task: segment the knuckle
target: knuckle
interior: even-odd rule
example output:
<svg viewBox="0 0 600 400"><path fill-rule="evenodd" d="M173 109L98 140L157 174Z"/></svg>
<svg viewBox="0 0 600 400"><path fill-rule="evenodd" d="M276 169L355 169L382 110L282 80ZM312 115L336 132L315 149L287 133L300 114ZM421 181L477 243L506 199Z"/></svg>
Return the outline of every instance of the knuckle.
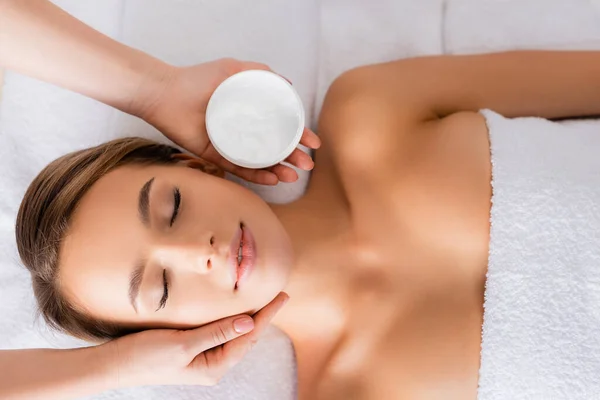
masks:
<svg viewBox="0 0 600 400"><path fill-rule="evenodd" d="M236 59L235 59L231 57L223 57L225 58L221 58L221 60L222 62L232 64L236 62Z"/></svg>
<svg viewBox="0 0 600 400"><path fill-rule="evenodd" d="M216 345L219 343L219 339L218 332L216 331L214 331L211 333L212 337L212 342L215 346Z"/></svg>
<svg viewBox="0 0 600 400"><path fill-rule="evenodd" d="M236 59L227 57L229 58L222 58L218 61L225 72L229 74L233 74L239 72L240 68L240 63Z"/></svg>
<svg viewBox="0 0 600 400"><path fill-rule="evenodd" d="M227 342L228 339L227 330L222 324L219 324L212 332L214 345L218 345Z"/></svg>
<svg viewBox="0 0 600 400"><path fill-rule="evenodd" d="M243 69L242 67L243 63L239 60L229 57L231 58L227 58L223 59L224 64L225 64L230 71L239 72Z"/></svg>

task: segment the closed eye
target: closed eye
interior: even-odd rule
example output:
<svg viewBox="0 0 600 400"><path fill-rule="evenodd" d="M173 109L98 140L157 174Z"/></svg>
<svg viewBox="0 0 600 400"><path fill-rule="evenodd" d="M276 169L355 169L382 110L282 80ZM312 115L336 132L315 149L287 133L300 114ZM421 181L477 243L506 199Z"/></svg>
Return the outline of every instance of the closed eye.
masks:
<svg viewBox="0 0 600 400"><path fill-rule="evenodd" d="M167 278L166 269L164 269L163 272L163 295L159 303L159 307L155 310L158 311L166 306L166 304L169 294L169 286Z"/></svg>
<svg viewBox="0 0 600 400"><path fill-rule="evenodd" d="M169 226L173 226L174 223L178 215L181 202L181 196L179 188L175 187L173 191L173 196L174 204L173 211L170 222Z"/></svg>

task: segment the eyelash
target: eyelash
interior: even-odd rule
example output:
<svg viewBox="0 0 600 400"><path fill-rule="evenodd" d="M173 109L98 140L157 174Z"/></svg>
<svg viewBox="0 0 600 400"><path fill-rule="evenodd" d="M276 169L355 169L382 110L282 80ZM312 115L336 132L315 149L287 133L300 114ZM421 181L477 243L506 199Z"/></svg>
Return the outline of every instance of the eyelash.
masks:
<svg viewBox="0 0 600 400"><path fill-rule="evenodd" d="M181 202L181 196L179 188L175 187L173 191L174 206L173 211L169 225L171 227L174 223L178 215Z"/></svg>
<svg viewBox="0 0 600 400"><path fill-rule="evenodd" d="M173 191L173 198L174 202L173 213L168 226L172 227L178 215L180 207L181 201L181 196L179 188L175 187ZM166 274L166 268L163 271L163 284L164 290L163 295L159 303L159 305L156 311L158 311L166 306L167 301L169 293L169 286Z"/></svg>
<svg viewBox="0 0 600 400"><path fill-rule="evenodd" d="M169 287L167 278L166 273L166 269L164 269L163 272L163 280L164 290L163 295L159 303L159 306L156 311L158 311L166 306L166 302L168 297L168 287Z"/></svg>

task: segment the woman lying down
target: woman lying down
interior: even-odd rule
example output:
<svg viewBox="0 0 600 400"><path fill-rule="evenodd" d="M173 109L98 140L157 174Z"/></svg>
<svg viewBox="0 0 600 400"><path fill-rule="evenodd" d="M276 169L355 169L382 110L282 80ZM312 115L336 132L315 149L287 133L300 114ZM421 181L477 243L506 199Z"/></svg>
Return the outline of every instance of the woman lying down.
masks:
<svg viewBox="0 0 600 400"><path fill-rule="evenodd" d="M299 399L464 399L477 397L482 340L483 308L490 239L492 162L484 109L490 109L507 117L538 116L551 119L594 115L600 113L600 52L514 52L486 55L425 57L362 67L345 73L331 85L321 112L318 131L324 146L316 153L316 165L306 194L293 204L269 205L251 191L223 178L219 170L172 147L139 138L124 138L61 157L41 172L28 189L19 212L16 232L20 256L32 275L34 291L45 319L52 325L78 337L94 340L110 339L135 331L160 327L189 328L240 313L253 313L285 290L291 299L273 322L293 339L298 365ZM597 141L584 144L600 148L600 133Z"/></svg>

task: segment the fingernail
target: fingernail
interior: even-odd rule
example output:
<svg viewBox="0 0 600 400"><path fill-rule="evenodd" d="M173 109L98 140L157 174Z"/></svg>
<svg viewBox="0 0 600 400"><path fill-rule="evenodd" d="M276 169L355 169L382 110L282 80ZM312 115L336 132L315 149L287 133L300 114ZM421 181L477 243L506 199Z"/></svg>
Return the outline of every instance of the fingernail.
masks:
<svg viewBox="0 0 600 400"><path fill-rule="evenodd" d="M251 331L254 327L254 322L252 318L250 317L242 317L237 319L233 321L234 328L237 333L246 333Z"/></svg>

